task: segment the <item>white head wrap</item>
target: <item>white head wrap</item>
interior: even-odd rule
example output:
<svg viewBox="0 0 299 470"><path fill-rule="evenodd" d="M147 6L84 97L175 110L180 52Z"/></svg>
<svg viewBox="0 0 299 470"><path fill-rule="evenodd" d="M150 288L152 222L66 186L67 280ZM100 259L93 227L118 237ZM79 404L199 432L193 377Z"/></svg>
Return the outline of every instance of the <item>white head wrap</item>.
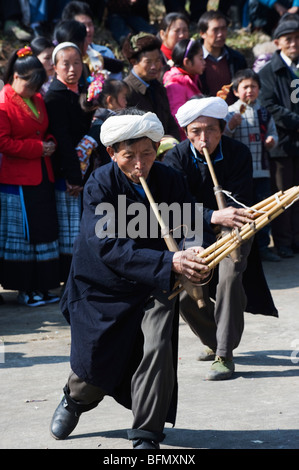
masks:
<svg viewBox="0 0 299 470"><path fill-rule="evenodd" d="M216 97L209 97L207 98L191 99L179 108L176 114L176 117L180 126L183 128L185 127L196 119L201 116L210 117L220 119L224 119L228 112L228 106L226 102L222 98Z"/></svg>
<svg viewBox="0 0 299 470"><path fill-rule="evenodd" d="M75 43L69 42L61 42L63 43L59 43L54 49L52 53L52 61L54 65L55 63L55 58L58 52L63 49L70 47L76 48L80 54L81 56L81 52L79 48Z"/></svg>
<svg viewBox="0 0 299 470"><path fill-rule="evenodd" d="M159 142L164 134L164 129L161 122L155 114L151 112L148 112L143 115L120 115L112 116L105 120L101 127L100 135L100 139L104 146L111 146L116 143L131 139L143 137L147 137L155 142Z"/></svg>

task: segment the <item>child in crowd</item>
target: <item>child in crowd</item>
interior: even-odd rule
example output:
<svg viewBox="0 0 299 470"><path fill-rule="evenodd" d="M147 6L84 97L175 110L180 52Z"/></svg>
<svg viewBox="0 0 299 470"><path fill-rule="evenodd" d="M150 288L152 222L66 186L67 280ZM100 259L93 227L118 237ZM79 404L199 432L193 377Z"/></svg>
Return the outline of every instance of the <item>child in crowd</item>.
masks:
<svg viewBox="0 0 299 470"><path fill-rule="evenodd" d="M94 111L94 114L90 129L77 146L76 150L80 161L81 169L86 182L91 172L98 167L110 162L111 159L100 139L100 132L102 124L105 120L119 110L127 107L127 95L129 91L128 85L124 81L113 79L109 79L104 82L101 91L100 89L92 94L87 92L87 96L82 95L81 104L84 111Z"/></svg>
<svg viewBox="0 0 299 470"><path fill-rule="evenodd" d="M204 72L205 64L202 47L199 40L190 39L183 39L176 44L173 49L172 58L174 65L169 71L165 72L163 79L163 83L166 88L168 98L171 112L174 117L178 109L192 97L195 96L201 95L201 85L199 76ZM181 140L187 139L185 133L180 127L180 134Z"/></svg>
<svg viewBox="0 0 299 470"><path fill-rule="evenodd" d="M260 87L260 80L258 75L252 69L245 69L238 72L233 80L232 91L239 99L229 107L229 112L226 118L227 124L224 133L229 136L242 142L249 147L252 155L254 191L254 202L256 203L265 199L271 195L271 185L269 165L269 151L277 145L278 137L275 124L273 118L265 108L261 106L258 99ZM268 261L279 261L280 257L270 250L269 246L270 240L270 226L268 225L257 234L257 239L262 259Z"/></svg>

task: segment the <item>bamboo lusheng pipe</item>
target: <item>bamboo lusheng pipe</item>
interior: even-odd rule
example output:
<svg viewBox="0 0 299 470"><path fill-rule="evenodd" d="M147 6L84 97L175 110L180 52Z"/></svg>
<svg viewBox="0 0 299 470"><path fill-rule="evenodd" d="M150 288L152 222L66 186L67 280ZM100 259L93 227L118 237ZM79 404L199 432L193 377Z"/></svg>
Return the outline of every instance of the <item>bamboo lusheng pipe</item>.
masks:
<svg viewBox="0 0 299 470"><path fill-rule="evenodd" d="M157 205L154 200L149 188L144 178L140 177L140 181L143 188L153 211L156 217L161 229L161 233L169 250L174 252L179 251L179 247L171 234L170 235L169 229L164 222L158 209ZM188 294L197 302L199 308L203 308L205 305L203 298L203 294L202 287L191 283L184 275L179 275L179 281L174 285L177 290L173 292L169 298L170 299L185 289Z"/></svg>
<svg viewBox="0 0 299 470"><path fill-rule="evenodd" d="M256 217L262 215L268 210L269 210L277 204L276 198L284 194L287 195L290 190L284 192L280 191L264 200L247 209L247 211L252 213ZM218 248L216 249L222 249L223 245L227 243L231 243L232 237L225 236L219 239L216 243ZM206 249L204 253L208 254L216 251L215 250L214 245L212 245ZM249 226L252 224L246 224Z"/></svg>
<svg viewBox="0 0 299 470"><path fill-rule="evenodd" d="M150 203L152 209L160 226L162 235L164 239L169 250L170 251L179 251L179 247L170 233L166 225L163 220L159 211L157 205L154 200L147 184L144 178L140 177L140 181L143 188L146 194L147 198Z"/></svg>
<svg viewBox="0 0 299 470"><path fill-rule="evenodd" d="M214 188L214 192L218 208L219 209L223 209L227 207L226 199L222 190L223 188L219 185L214 169L209 153L206 147L203 147L203 153L208 166L211 177L213 182ZM237 249L231 251L230 255L234 262L238 262L240 259L240 251L237 247ZM232 230L226 227L222 227L221 230L222 236L224 236Z"/></svg>
<svg viewBox="0 0 299 470"><path fill-rule="evenodd" d="M232 243L237 242L240 236L243 242L248 235L253 236L255 232L259 230L273 219L282 213L286 204L286 207L290 202L290 198L296 199L297 195L297 191L294 191L292 187L291 190L287 190L286 193L281 195L280 204L280 209L277 205L277 201L273 207L266 211L266 213L259 216L252 223L248 223L243 226L237 237L233 232L225 237L221 238L217 242L206 249L203 253L205 257L205 261L209 263L212 260L216 258L219 254L226 253ZM275 193L278 195L283 192L278 192L280 193ZM250 209L252 209L256 206L254 206Z"/></svg>
<svg viewBox="0 0 299 470"><path fill-rule="evenodd" d="M278 216L291 204L299 197L299 186L294 186L286 191L277 193L271 197L266 199L264 202L266 202L265 207L267 206L270 199L274 198L273 205L271 201L272 207L264 213L258 216L253 222L245 224L238 233L237 236L233 231L225 236L203 251L198 256L206 262L209 269L211 270L215 268L219 262L227 256L237 247L255 235L256 232L260 230ZM264 209L263 206L260 202L258 205L260 210ZM254 206L248 209L249 211L255 208Z"/></svg>
<svg viewBox="0 0 299 470"><path fill-rule="evenodd" d="M236 233L233 231L228 233L224 236L220 238L212 245L211 245L204 250L205 260L208 263L214 259L218 254L230 247L231 243L236 241L237 237ZM254 217L260 217L264 215L269 216L266 212L270 210L277 205L277 197L287 197L293 189L292 187L284 192L280 191L258 203L253 206L248 208L248 212L253 212ZM252 229L252 225L256 224L256 219L250 223L245 224L242 228L238 235L243 235ZM284 203L284 198L280 200ZM260 212L256 212L258 209Z"/></svg>

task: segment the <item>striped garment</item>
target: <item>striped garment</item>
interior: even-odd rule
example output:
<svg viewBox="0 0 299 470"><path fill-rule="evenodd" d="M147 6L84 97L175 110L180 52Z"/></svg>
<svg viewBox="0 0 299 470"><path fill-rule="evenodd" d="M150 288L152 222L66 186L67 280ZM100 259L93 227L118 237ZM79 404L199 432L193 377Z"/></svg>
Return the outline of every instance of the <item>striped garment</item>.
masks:
<svg viewBox="0 0 299 470"><path fill-rule="evenodd" d="M258 100L253 105L248 105L239 100L229 107L229 111L225 119L228 123L229 121L235 113L239 113L241 105L245 105L245 111L242 115L242 121L240 126L236 127L234 131L231 131L227 125L225 129L225 134L234 139L238 140L247 145L250 150L252 155L253 171L253 178L269 178L270 176L269 163L264 145L264 141L269 135L273 136L277 146L278 138L276 127L272 116L270 116L266 109L261 107ZM260 122L263 121L264 125Z"/></svg>
<svg viewBox="0 0 299 470"><path fill-rule="evenodd" d="M77 197L70 196L65 190L59 190L56 185L55 193L59 230L59 251L61 255L72 255L73 251L73 244L75 239L79 232L81 216L81 194Z"/></svg>
<svg viewBox="0 0 299 470"><path fill-rule="evenodd" d="M20 195L18 186L11 187L11 192L4 191L0 188L1 217L0 228L0 258L9 261L14 261L27 262L32 261L41 262L58 259L59 257L59 251L58 240L51 242L35 244L30 243L27 238L26 221Z"/></svg>

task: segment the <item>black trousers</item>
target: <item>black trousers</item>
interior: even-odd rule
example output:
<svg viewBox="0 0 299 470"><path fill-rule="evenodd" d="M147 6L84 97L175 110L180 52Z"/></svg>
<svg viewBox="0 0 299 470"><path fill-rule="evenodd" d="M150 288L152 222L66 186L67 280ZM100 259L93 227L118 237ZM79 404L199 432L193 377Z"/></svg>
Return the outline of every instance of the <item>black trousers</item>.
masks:
<svg viewBox="0 0 299 470"><path fill-rule="evenodd" d="M282 246L292 247L294 244L299 246L299 202L296 202L275 219L271 223L274 245L278 248ZM282 190L286 190L293 186L299 186L299 160L297 155L292 157L270 158L270 167L273 193Z"/></svg>
<svg viewBox="0 0 299 470"><path fill-rule="evenodd" d="M176 374L174 365L173 344L172 340L173 328L177 328L177 318L176 313L177 301L168 299L166 294L160 293L149 299L145 309L141 327L144 337L143 357L132 378L131 389L133 420L132 428L128 433L129 439L145 438L159 442L164 438L163 430L176 386ZM105 392L98 387L86 383L71 371L68 381L69 393L72 399L81 404L88 405L96 401L100 402L105 397Z"/></svg>

